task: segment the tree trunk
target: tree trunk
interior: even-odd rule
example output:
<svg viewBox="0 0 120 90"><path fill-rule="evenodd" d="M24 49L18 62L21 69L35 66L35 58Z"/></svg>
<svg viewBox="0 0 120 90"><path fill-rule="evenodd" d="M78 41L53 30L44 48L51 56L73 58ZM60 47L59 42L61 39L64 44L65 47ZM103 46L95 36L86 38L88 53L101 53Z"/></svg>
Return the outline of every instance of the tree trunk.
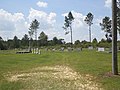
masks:
<svg viewBox="0 0 120 90"><path fill-rule="evenodd" d="M116 0L112 0L112 30L113 28L112 33L112 72L114 75L118 75L118 69L117 56L117 14L116 16L117 12L116 9L117 7L116 2L117 4Z"/></svg>
<svg viewBox="0 0 120 90"><path fill-rule="evenodd" d="M31 37L29 40L29 50L31 53Z"/></svg>
<svg viewBox="0 0 120 90"><path fill-rule="evenodd" d="M35 29L35 35L36 47L38 47L37 35L37 29Z"/></svg>
<svg viewBox="0 0 120 90"><path fill-rule="evenodd" d="M89 25L89 40L91 44L91 25Z"/></svg>
<svg viewBox="0 0 120 90"><path fill-rule="evenodd" d="M70 25L71 36L71 47L73 43L72 42L73 42L72 37L72 27Z"/></svg>

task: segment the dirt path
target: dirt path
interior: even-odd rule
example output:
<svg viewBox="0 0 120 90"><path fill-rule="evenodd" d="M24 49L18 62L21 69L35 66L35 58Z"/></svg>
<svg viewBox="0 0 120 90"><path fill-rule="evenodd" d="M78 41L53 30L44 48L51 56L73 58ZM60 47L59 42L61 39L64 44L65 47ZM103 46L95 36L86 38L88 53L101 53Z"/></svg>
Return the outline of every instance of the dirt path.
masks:
<svg viewBox="0 0 120 90"><path fill-rule="evenodd" d="M26 84L25 90L54 90L102 90L104 89L100 88L100 84L99 84L94 81L93 80L94 77L89 75L87 75L83 76L76 72L74 70L67 66L58 66L60 65L52 67L46 66L42 67L34 68L31 70L26 72L22 72L19 74L10 74L7 76L7 80L11 82L22 81Z"/></svg>

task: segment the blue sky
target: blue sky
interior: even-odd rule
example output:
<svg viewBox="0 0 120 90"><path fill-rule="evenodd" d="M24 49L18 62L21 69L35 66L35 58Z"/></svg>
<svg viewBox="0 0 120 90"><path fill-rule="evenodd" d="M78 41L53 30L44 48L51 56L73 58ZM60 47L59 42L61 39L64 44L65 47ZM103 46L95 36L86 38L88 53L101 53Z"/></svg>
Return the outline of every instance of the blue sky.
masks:
<svg viewBox="0 0 120 90"><path fill-rule="evenodd" d="M3 21L1 22L0 23L0 36L4 37L3 38L3 39L12 38L16 35L17 36L20 38L23 37L24 34L28 34L28 29L30 22L36 18L40 23L40 27L38 31L38 35L41 31L43 31L48 35L49 39L51 39L55 36L57 36L59 38L64 38L68 43L70 40L70 35L66 35L63 33L65 33L63 29L62 28L64 21L64 15L68 15L66 14L70 11L72 11L74 18L75 16L75 20L73 23L73 40L81 40L79 41L85 40L89 40L88 35L88 26L85 24L84 19L85 17L88 13L89 12L93 13L94 16L92 28L92 38L96 38L99 40L102 38L106 38L104 37L104 33L105 32L101 31L99 24L102 21L100 20L106 16L110 16L111 18L111 0L1 0L0 3L0 21Z"/></svg>

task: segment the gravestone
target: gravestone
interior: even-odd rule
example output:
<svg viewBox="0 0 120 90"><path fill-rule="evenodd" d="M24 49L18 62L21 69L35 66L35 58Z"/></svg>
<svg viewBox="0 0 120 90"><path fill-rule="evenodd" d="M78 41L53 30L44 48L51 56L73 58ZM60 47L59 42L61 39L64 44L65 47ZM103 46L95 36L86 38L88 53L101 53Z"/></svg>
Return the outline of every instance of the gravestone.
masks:
<svg viewBox="0 0 120 90"><path fill-rule="evenodd" d="M32 53L34 53L34 48L32 48Z"/></svg>
<svg viewBox="0 0 120 90"><path fill-rule="evenodd" d="M53 53L56 49L54 48L52 49Z"/></svg>
<svg viewBox="0 0 120 90"><path fill-rule="evenodd" d="M64 51L64 47L62 47L61 46L60 51Z"/></svg>
<svg viewBox="0 0 120 90"><path fill-rule="evenodd" d="M106 49L102 47L98 47L98 51L100 52L104 52L105 50Z"/></svg>
<svg viewBox="0 0 120 90"><path fill-rule="evenodd" d="M89 46L88 49L91 50L94 48L91 46Z"/></svg>
<svg viewBox="0 0 120 90"><path fill-rule="evenodd" d="M74 49L70 47L67 48L68 51L72 51Z"/></svg>
<svg viewBox="0 0 120 90"><path fill-rule="evenodd" d="M82 51L82 48L77 48L76 51Z"/></svg>

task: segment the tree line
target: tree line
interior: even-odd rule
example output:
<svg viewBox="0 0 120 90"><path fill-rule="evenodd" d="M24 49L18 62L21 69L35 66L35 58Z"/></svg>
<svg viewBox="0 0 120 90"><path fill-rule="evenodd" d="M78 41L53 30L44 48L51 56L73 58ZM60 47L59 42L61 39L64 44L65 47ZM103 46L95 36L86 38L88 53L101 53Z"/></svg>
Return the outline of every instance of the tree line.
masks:
<svg viewBox="0 0 120 90"><path fill-rule="evenodd" d="M39 40L34 40L32 37L29 41L29 37L30 36L26 34L20 39L16 36L15 35L13 39L3 40L1 36L0 37L0 49L3 50L22 48L23 49L29 48L29 42L30 40L31 41L31 45L32 49L34 47L40 47L38 48L43 47L48 47L52 46L57 47L55 46L66 47L70 47L71 45L71 43L68 43L63 40L65 39L58 39L57 37L53 37L53 39L51 40L48 39L48 35L46 35L43 31L39 34L38 39ZM108 48L111 47L111 43L109 43L106 39L102 39L99 41L95 38L94 38L91 43L85 40L82 41L78 40L74 41L73 47L76 48L80 47L85 48L87 48L92 45L94 48L99 47L104 47ZM36 41L38 44L39 45L36 45ZM120 44L120 41L117 42Z"/></svg>

